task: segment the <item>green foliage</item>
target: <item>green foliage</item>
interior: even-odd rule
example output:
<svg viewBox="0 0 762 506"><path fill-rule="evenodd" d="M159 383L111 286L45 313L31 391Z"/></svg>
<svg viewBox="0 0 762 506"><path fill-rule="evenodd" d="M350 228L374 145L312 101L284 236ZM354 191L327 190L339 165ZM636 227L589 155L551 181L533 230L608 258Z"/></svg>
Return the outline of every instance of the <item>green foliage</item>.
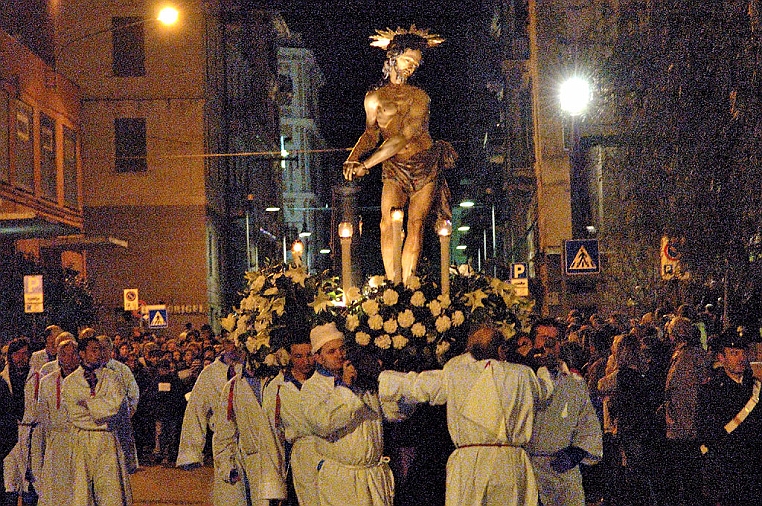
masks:
<svg viewBox="0 0 762 506"><path fill-rule="evenodd" d="M4 287L0 292L0 311L4 315L0 322L0 335L4 342L19 336L25 336L31 339L40 335L45 326L55 323L67 330L75 332L82 326L92 325L96 320L96 311L89 284L82 279L78 272L67 267L45 265L32 256L19 254L6 258L0 259L0 286ZM25 275L43 275L44 312L39 314L28 314L24 312L23 279Z"/></svg>

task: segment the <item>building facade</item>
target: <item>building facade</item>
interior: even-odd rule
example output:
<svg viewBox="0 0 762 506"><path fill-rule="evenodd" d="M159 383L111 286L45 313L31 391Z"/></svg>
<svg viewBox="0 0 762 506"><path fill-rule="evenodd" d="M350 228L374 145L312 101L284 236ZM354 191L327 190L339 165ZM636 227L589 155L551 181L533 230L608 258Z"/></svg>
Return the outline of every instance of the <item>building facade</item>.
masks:
<svg viewBox="0 0 762 506"><path fill-rule="evenodd" d="M72 79L82 89L82 118L83 212L85 233L119 237L130 245L122 251L92 251L88 256L88 273L96 300L102 303L101 324L105 330L120 331L145 321L123 311L123 289L139 289L139 299L148 305L166 304L169 332L179 331L187 321L197 326L215 321L236 299L246 267L246 211L250 195L263 202L280 200L280 175L273 155L279 143L277 112L274 102L276 61L272 14L231 3L205 2L180 10L178 23L167 27L155 20L158 4L151 1L61 1L56 14L56 74ZM268 216L260 215L257 228L278 228L278 222L266 223Z"/></svg>
<svg viewBox="0 0 762 506"><path fill-rule="evenodd" d="M311 50L305 47L299 35L291 32L284 24L278 43L278 65L281 148L283 157L281 163L283 187L283 212L288 245L298 238L304 245L303 263L311 270L327 268L320 261L320 251L328 247L327 210L324 206L325 198L322 194L325 157L322 153L326 145L318 127L318 93L325 81Z"/></svg>

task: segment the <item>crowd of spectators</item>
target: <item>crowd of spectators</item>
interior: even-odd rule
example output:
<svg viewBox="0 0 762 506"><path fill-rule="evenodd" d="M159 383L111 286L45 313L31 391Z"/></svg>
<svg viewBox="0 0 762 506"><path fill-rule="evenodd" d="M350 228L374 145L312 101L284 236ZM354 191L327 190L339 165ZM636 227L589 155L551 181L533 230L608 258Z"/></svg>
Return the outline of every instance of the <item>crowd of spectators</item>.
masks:
<svg viewBox="0 0 762 506"><path fill-rule="evenodd" d="M560 355L571 371L584 378L604 435L603 461L593 467L582 466L587 503L616 504L699 504L703 493L701 475L699 395L701 388L721 366L716 355L723 350L715 346L723 329L719 317L711 306L699 308L684 304L673 310L656 310L636 317L618 313L605 315L574 310L555 322L565 330ZM187 398L202 370L233 346L228 340L215 334L209 324L197 329L190 327L175 337L136 329L128 336L113 335L113 358L127 365L134 375L140 391L140 400L132 421L139 462L144 465L175 465ZM515 360L531 362L535 352L530 335L519 333L512 341ZM754 341L758 341L759 329L739 329ZM0 357L0 370L6 365L4 352Z"/></svg>

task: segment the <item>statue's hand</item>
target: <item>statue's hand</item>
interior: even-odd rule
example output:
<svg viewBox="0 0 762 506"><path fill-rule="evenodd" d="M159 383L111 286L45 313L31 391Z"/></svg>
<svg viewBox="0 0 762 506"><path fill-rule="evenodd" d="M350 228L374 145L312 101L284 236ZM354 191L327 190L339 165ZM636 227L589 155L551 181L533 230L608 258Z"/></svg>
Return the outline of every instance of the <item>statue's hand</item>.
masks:
<svg viewBox="0 0 762 506"><path fill-rule="evenodd" d="M346 180L352 181L354 177L360 177L364 176L368 173L368 169L366 167L362 162L356 161L346 161L343 165L343 174Z"/></svg>

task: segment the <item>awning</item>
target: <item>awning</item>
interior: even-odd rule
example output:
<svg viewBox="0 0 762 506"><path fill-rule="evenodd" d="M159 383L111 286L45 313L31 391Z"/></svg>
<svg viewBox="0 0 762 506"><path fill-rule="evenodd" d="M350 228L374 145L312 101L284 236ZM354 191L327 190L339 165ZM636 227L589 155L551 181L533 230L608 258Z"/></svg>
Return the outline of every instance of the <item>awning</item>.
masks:
<svg viewBox="0 0 762 506"><path fill-rule="evenodd" d="M41 241L40 247L46 249L55 249L80 252L84 250L118 248L128 248L128 241L113 237L91 236L86 236L82 234L61 236Z"/></svg>
<svg viewBox="0 0 762 506"><path fill-rule="evenodd" d="M51 220L33 211L27 211L25 212L8 212L0 213L0 238L7 239L21 239L38 238L57 237L56 236L77 234L82 232L81 228L71 225Z"/></svg>

